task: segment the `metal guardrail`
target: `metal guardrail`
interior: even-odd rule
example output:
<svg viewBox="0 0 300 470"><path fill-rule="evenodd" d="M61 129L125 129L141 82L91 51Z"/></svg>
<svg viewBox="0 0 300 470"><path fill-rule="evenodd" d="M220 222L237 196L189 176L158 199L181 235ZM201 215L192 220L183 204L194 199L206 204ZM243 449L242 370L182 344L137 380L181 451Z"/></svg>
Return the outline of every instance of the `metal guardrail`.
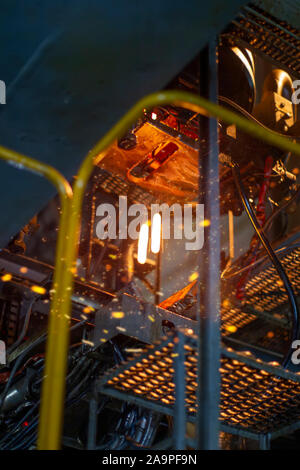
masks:
<svg viewBox="0 0 300 470"><path fill-rule="evenodd" d="M145 108L151 108L155 106L171 104L187 108L191 110L223 121L229 124L235 124L238 128L254 137L288 152L292 152L300 156L300 145L293 142L201 97L187 92L169 90L148 95L133 106L117 124L94 146L84 159L74 183L73 192L69 184L59 172L51 167L10 150L0 147L0 158L16 164L23 168L36 172L44 176L55 185L61 198L62 208L58 235L53 288L46 353L45 376L43 384L39 426L38 449L60 449L63 412L67 349L69 337L69 324L72 292L74 276L76 272L76 263L82 202L85 189L93 169L104 157L104 152L117 138L121 137L138 118Z"/></svg>
<svg viewBox="0 0 300 470"><path fill-rule="evenodd" d="M0 158L14 165L17 169L30 171L42 176L51 182L56 188L59 194L61 207L59 227L60 234L57 245L56 252L56 267L53 282L53 295L49 323L49 337L56 338L56 344L54 353L60 355L62 360L56 362L54 369L48 371L53 373L50 378L51 390L56 389L56 405L58 411L62 410L65 389L66 359L68 344L68 336L64 334L62 335L56 335L57 331L67 332L69 328L69 321L67 316L63 314L60 308L62 296L58 287L61 283L65 267L64 258L64 251L65 239L63 235L67 228L73 194L71 186L65 178L55 169L48 165L21 154L0 146ZM60 434L60 428L56 420L55 434ZM48 341L47 354L49 358L49 343Z"/></svg>

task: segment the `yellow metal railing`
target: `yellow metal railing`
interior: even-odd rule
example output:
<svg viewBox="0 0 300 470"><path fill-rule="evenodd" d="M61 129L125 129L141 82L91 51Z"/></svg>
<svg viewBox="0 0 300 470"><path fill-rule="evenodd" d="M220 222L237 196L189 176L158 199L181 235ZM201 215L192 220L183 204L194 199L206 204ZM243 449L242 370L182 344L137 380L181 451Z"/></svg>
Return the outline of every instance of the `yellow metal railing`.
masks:
<svg viewBox="0 0 300 470"><path fill-rule="evenodd" d="M69 331L69 322L67 316L60 314L61 292L57 287L61 284L62 274L67 267L64 261L65 233L67 237L68 217L71 212L71 205L73 194L71 186L65 178L54 168L31 158L0 146L0 159L15 163L18 168L28 170L44 177L55 186L59 194L61 207L60 212L59 232L60 234L56 249L56 268L54 273L53 286L53 294L49 326L49 336L56 339L56 349L55 353L60 360L55 364L55 370L51 377L51 388L55 387L57 391L57 403L59 403L59 409L62 409L64 397L65 388L66 360L68 344L68 335L64 333ZM60 436L60 428L55 432ZM61 331L64 334L56 334Z"/></svg>
<svg viewBox="0 0 300 470"><path fill-rule="evenodd" d="M73 186L73 196L70 186L60 174L52 168L0 147L0 158L21 163L25 167L41 173L57 186L62 202L62 209L56 254L55 271L46 350L45 376L43 384L39 424L38 449L59 449L60 445L63 416L67 350L69 338L69 323L74 274L76 273L76 265L82 204L84 192L94 166L98 164L104 157L104 152L117 138L121 137L138 118L145 108L151 108L158 105L171 104L187 108L193 111L207 115L223 121L229 124L235 124L238 128L254 137L288 152L292 152L300 156L300 145L299 145L236 114L205 99L193 94L176 90L155 93L145 97L132 107L118 123L97 143L84 159Z"/></svg>

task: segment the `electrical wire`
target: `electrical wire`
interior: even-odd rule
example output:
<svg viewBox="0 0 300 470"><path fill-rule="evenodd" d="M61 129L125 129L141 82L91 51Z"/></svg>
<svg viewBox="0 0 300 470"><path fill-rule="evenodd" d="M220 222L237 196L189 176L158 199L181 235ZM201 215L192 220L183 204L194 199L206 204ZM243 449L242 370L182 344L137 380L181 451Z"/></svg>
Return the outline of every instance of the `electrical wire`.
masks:
<svg viewBox="0 0 300 470"><path fill-rule="evenodd" d="M7 439L11 438L11 435L20 427L23 422L27 420L32 413L36 410L40 403L40 401L39 401L35 403L34 404L28 411L14 426L9 432L9 434L6 434L0 441L0 446L1 450L3 448L1 447L5 442Z"/></svg>
<svg viewBox="0 0 300 470"><path fill-rule="evenodd" d="M278 214L284 210L291 204L296 201L297 201L298 197L300 197L300 185L298 188L291 198L286 201L280 206L274 210L270 216L269 216L264 225L263 228L264 231L269 229L274 219Z"/></svg>
<svg viewBox="0 0 300 470"><path fill-rule="evenodd" d="M20 426L37 408L40 402L39 400L22 418L14 427L10 432L10 433L2 438L0 442L0 446L1 450L9 449L11 450L28 448L32 445L36 438L36 432L38 420L38 416L33 417L31 421L16 435L13 434ZM92 367L85 367L84 372L86 374L88 368L89 371L88 374L83 377L83 378L70 392L66 394L66 406L69 406L77 401L86 393L87 389L86 389L77 396L74 397L78 391L89 379L96 369L98 365L97 364ZM80 325L76 324L75 327L77 327ZM37 371L41 373L41 370Z"/></svg>
<svg viewBox="0 0 300 470"><path fill-rule="evenodd" d="M224 102L233 107L247 118L251 120L257 124L261 127L269 131L272 130L272 132L282 137L289 138L289 139L299 141L300 137L284 134L269 128L269 127L265 125L251 114L239 105L233 101L228 98L223 96L219 96L218 98L219 100Z"/></svg>
<svg viewBox="0 0 300 470"><path fill-rule="evenodd" d="M298 339L299 335L299 311L294 291L289 279L280 261L272 248L259 223L249 201L240 173L237 163L232 163L232 170L235 182L240 196L248 216L259 238L267 253L275 268L285 287L291 308L292 316L292 326L291 343L285 356L282 364L286 368L290 361L293 350L291 346L294 340Z"/></svg>
<svg viewBox="0 0 300 470"><path fill-rule="evenodd" d="M4 390L1 395L0 402L0 413L1 413L4 403L6 397L10 387L13 379L22 362L30 350L42 343L46 338L48 333L44 333L34 341L20 354L16 360L9 377L6 383ZM87 320L83 320L74 325L70 328L70 332L78 328L84 324L85 324Z"/></svg>
<svg viewBox="0 0 300 470"><path fill-rule="evenodd" d="M263 226L262 225L262 230L265 232L270 229L273 222L276 217L291 204L296 201L300 195L300 186L296 191L291 198L286 201L279 207L275 209L265 222ZM242 273L248 269L248 268L253 267L262 262L267 258L265 257L261 257L253 263L251 263L242 268L237 270L232 273L231 274L228 268L223 271L220 278L228 279L236 276ZM277 253L282 253L282 248L277 248L279 249L273 250ZM297 244L291 248L298 248ZM285 251L290 250L287 246Z"/></svg>

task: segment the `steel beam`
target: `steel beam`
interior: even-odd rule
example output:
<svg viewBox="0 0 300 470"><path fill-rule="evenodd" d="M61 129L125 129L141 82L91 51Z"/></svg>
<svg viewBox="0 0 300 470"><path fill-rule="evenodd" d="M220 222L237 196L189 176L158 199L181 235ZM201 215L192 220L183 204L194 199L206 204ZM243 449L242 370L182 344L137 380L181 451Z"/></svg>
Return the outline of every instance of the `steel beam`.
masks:
<svg viewBox="0 0 300 470"><path fill-rule="evenodd" d="M219 169L218 120L201 116L199 131L199 203L204 204L204 245L199 254L198 312L200 325L199 351L198 358L198 439L198 449L217 449L219 436L219 410L220 380L219 375L220 353L220 248ZM213 103L217 103L218 92L217 39L210 42L200 54L199 66L200 95L205 97Z"/></svg>

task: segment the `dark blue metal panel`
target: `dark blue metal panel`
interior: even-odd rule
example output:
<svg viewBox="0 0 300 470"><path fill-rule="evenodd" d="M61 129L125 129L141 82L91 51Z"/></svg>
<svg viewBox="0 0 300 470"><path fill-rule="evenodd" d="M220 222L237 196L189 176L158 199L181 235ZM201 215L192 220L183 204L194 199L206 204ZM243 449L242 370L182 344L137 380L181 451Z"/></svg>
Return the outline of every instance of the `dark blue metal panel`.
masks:
<svg viewBox="0 0 300 470"><path fill-rule="evenodd" d="M213 0L206 2L191 0L185 4L180 0L153 0L147 3L136 0L107 2L96 0L2 0L0 34L1 45L0 78L6 80L8 89L7 104L0 106L0 143L21 152L51 164L59 169L69 179L75 174L84 155L132 104L145 94L161 88L218 32L230 21L245 1L241 0ZM4 246L7 242L55 193L50 185L39 178L14 169L0 162L0 246Z"/></svg>

